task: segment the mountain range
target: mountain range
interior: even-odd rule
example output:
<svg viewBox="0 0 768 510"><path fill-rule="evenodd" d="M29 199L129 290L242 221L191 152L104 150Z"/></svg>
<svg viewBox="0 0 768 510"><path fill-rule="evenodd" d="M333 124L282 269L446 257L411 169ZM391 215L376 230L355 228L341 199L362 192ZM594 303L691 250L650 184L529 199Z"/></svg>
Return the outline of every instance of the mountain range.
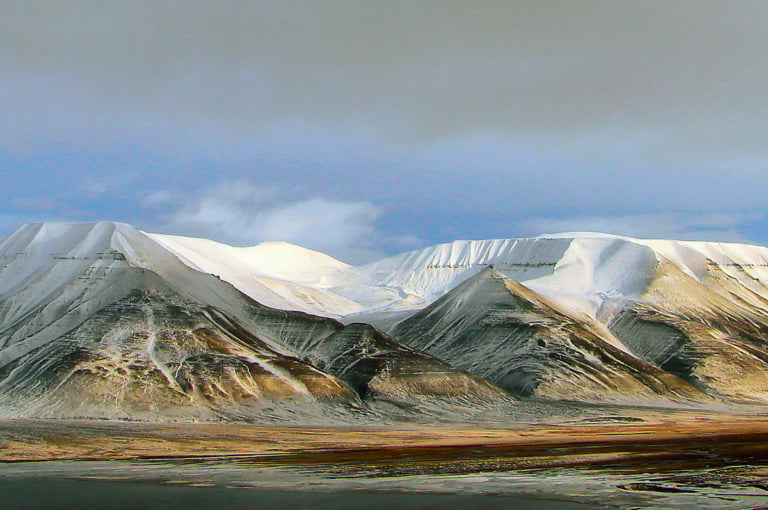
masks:
<svg viewBox="0 0 768 510"><path fill-rule="evenodd" d="M446 413L469 417L486 410L514 407L520 399L638 405L705 406L723 403L764 403L768 398L768 248L745 244L636 239L608 234L570 233L515 239L453 241L354 267L312 250L280 241L239 248L203 239L142 232L125 223L28 223L0 240L0 416L113 418L152 420L299 420L308 415L337 417L394 413Z"/></svg>

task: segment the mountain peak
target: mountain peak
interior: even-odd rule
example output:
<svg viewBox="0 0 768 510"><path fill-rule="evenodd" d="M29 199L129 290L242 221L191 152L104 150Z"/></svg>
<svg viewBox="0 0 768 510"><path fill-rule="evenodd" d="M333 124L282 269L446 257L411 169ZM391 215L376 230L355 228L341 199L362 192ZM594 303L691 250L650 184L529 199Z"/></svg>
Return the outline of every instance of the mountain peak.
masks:
<svg viewBox="0 0 768 510"><path fill-rule="evenodd" d="M24 224L0 241L0 251L6 256L30 250L43 256L93 257L107 250L115 250L124 254L131 263L142 266L153 258L141 254L148 250L165 256L200 272L216 275L263 304L274 307L336 317L359 313L414 310L424 307L469 278L490 266L506 277L522 283L539 293L595 317L605 310L606 303L639 298L654 278L660 265L671 264L696 281L703 282L715 266L737 279L750 278L768 282L768 248L744 244L635 238L599 232L564 232L525 238L459 240L435 245L389 257L361 266L353 267L320 252L284 241L267 241L250 247L235 247L211 240L173 235L144 233L125 223L105 222L53 222Z"/></svg>

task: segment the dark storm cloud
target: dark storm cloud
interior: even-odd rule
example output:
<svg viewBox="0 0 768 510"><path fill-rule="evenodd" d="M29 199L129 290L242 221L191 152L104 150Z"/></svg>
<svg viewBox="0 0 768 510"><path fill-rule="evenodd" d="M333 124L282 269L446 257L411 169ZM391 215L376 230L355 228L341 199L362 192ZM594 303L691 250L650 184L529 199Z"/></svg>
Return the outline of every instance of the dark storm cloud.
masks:
<svg viewBox="0 0 768 510"><path fill-rule="evenodd" d="M76 1L42 2L4 2L0 26L0 52L4 79L36 82L41 89L27 93L30 100L38 94L104 109L143 109L178 122L203 121L245 131L282 118L303 118L315 122L363 124L389 135L420 139L498 130L510 133L555 132L576 137L598 134L623 126L653 130L659 125L704 137L725 136L745 144L764 141L761 136L738 137L734 124L746 129L762 126L765 112L768 5L763 2L658 1L402 2L98 2Z"/></svg>

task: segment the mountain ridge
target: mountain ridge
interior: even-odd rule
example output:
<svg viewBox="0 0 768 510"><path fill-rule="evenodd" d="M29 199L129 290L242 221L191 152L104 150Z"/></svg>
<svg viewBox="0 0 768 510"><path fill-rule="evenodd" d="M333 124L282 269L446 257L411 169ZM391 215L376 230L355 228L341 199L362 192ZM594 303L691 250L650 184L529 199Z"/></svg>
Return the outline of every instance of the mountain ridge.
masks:
<svg viewBox="0 0 768 510"><path fill-rule="evenodd" d="M146 234L124 224L102 222L91 224L54 224L26 225L0 241L0 410L0 416L44 415L50 417L90 417L210 419L215 416L253 418L276 398L279 412L289 415L314 409L321 414L332 407L369 406L390 401L415 406L427 397L441 399L449 409L453 402L466 407L464 398L455 398L449 384L441 389L432 383L434 377L473 383L468 393L480 406L497 401L512 401L503 391L383 335L365 338L365 333L330 318L271 308L259 303L215 275L193 269ZM345 331L349 343L366 342L367 351L321 370L314 365L330 338ZM352 377L362 369L364 374L354 389L341 378ZM364 364L383 354L394 362ZM407 381L408 385L389 382L392 377ZM407 358L410 363L398 365L396 361Z"/></svg>
<svg viewBox="0 0 768 510"><path fill-rule="evenodd" d="M768 403L768 247L730 243L641 239L594 233L564 233L527 238L448 242L354 267L318 252L278 241L240 249L205 239L146 233L119 222L24 224L0 240L0 407L13 415L47 408L52 415L123 416L248 419L271 405L281 417L326 412L331 408L381 409L471 416L489 407L509 405L519 398L647 405L708 405L714 401ZM159 410L138 412L145 392ZM13 403L12 393L28 394L27 402ZM81 406L74 394L92 395Z"/></svg>
<svg viewBox="0 0 768 510"><path fill-rule="evenodd" d="M717 242L640 239L610 234L580 232L542 235L534 237L480 240L460 240L434 245L392 256L360 266L351 266L319 252L288 243L271 241L248 247L234 247L206 239L143 232L149 237L173 253L185 264L194 269L218 276L259 301L275 308L301 311L338 318L352 314L374 310L414 310L423 307L489 265L516 281L525 282L542 294L555 294L563 300L562 288L552 292L552 287L563 287L561 280L566 276L571 287L580 286L580 290L569 297L583 309L595 315L604 301L600 296L622 292L633 298L641 293L654 266L668 260L698 281L707 276L707 265L720 265L726 275L742 280L753 279L768 281L768 248L759 245ZM82 228L97 224L88 222L66 223L27 223L16 230L42 229L68 225ZM568 268L577 268L578 275L568 276ZM14 237L14 231L2 239Z"/></svg>

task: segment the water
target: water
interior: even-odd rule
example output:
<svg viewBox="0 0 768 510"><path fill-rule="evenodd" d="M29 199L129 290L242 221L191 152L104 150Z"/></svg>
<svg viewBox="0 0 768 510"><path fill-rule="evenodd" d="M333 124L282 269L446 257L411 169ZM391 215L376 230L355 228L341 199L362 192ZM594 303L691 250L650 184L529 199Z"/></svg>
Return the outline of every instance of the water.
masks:
<svg viewBox="0 0 768 510"><path fill-rule="evenodd" d="M406 476L392 476L351 467L314 465L310 466L273 466L256 463L244 459L186 460L182 462L152 461L56 461L0 465L0 491L3 509L45 508L60 509L117 508L163 509L230 508L396 509L449 508L586 510L600 508L637 509L684 508L741 510L768 507L768 487L762 482L768 469L749 466L690 470L652 474L615 470L580 468L557 468L459 474L426 473Z"/></svg>
<svg viewBox="0 0 768 510"><path fill-rule="evenodd" d="M517 496L508 496L352 491L308 491L290 490L176 486L150 482L125 482L82 480L21 479L0 481L0 490L4 508L23 509L138 509L160 509L183 508L187 510L198 509L281 508L311 508L315 510L390 509L404 510L417 509L472 509L481 507L487 510L502 509L539 510L543 505L552 510L589 510L598 506L564 501L547 501Z"/></svg>

